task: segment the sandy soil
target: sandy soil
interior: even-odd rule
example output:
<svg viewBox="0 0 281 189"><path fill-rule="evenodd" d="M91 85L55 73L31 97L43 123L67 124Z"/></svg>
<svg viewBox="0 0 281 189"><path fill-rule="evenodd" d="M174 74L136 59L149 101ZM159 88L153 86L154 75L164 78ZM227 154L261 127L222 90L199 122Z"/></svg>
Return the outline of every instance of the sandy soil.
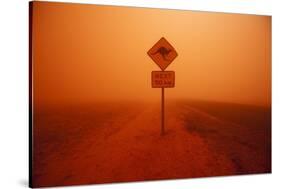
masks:
<svg viewBox="0 0 281 189"><path fill-rule="evenodd" d="M166 135L160 136L160 103L128 103L96 104L84 106L61 107L56 109L46 109L42 111L37 111L34 116L34 153L33 176L34 186L48 186L69 185L150 180L161 179L192 178L197 177L231 175L255 173L266 173L271 172L271 109L242 105L200 102L173 101L166 104Z"/></svg>

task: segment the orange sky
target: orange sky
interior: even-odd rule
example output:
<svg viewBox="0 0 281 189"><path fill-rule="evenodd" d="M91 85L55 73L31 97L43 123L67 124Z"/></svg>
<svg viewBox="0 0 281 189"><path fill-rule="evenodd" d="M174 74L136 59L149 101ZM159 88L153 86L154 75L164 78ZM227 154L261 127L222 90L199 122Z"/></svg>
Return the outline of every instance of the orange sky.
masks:
<svg viewBox="0 0 281 189"><path fill-rule="evenodd" d="M178 51L178 56L166 70L174 70L176 74L175 88L166 89L166 98L195 99L220 101L261 105L271 105L271 17L267 16L215 13L192 11L187 11L124 7L40 2L35 2L33 12L33 57L34 97L35 103L42 104L46 103L77 102L88 102L100 100L149 100L160 99L161 89L151 88L151 71L161 69L148 57L147 52L161 37L165 37L174 47Z"/></svg>

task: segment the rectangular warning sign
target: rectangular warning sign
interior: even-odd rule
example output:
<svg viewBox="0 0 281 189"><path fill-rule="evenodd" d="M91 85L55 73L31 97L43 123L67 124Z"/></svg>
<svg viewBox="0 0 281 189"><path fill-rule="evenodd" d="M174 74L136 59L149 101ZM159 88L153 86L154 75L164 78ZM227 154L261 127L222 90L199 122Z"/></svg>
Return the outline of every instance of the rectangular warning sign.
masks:
<svg viewBox="0 0 281 189"><path fill-rule="evenodd" d="M173 71L152 71L152 88L173 88L175 85L175 72Z"/></svg>

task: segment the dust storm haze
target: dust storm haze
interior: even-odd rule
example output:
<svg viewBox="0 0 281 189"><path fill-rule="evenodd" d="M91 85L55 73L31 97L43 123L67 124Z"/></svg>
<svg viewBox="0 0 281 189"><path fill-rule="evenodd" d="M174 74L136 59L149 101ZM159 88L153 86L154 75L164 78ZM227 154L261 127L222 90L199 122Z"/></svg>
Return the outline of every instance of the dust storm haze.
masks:
<svg viewBox="0 0 281 189"><path fill-rule="evenodd" d="M32 28L32 42L30 52L32 75L31 80L32 92L30 96L32 108L30 135L32 139L32 147L30 187L41 187L101 183L141 181L264 173L271 173L271 17L265 16L154 9L62 3L32 2L30 19ZM176 49L178 56L166 70L175 72L175 88L165 88L165 107L160 105L161 89L151 87L151 72L161 70L146 53L162 36Z"/></svg>
<svg viewBox="0 0 281 189"><path fill-rule="evenodd" d="M165 37L177 51L178 56L166 70L173 70L176 74L175 88L166 90L166 99L195 99L213 101L229 102L267 106L271 106L271 17L263 16L185 11L105 6L35 2L33 12L33 57L34 101L36 105L45 104L72 103L103 101L143 100L156 101L160 100L160 89L151 89L151 71L160 70L156 64L148 57L147 52L161 37Z"/></svg>

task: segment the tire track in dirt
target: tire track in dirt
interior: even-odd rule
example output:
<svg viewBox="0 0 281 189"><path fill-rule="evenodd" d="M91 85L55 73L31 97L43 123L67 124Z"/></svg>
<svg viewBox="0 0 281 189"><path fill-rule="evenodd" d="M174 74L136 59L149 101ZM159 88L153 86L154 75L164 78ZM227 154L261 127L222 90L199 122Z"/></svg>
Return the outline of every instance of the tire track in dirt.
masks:
<svg viewBox="0 0 281 189"><path fill-rule="evenodd" d="M125 109L114 109L107 115L111 115L100 121L100 126L96 128L90 127L91 113L85 117L88 121L82 125L78 122L70 126L81 132L74 135L79 137L75 145L64 145L63 153L53 151L49 154L45 151L48 157L42 162L43 168L37 173L42 175L37 180L40 185L66 185L119 182L138 181L161 179L172 179L229 175L245 173L255 170L255 164L260 162L255 159L251 165L251 158L255 157L255 151L250 149L249 145L236 135L244 131L243 127L227 122L209 114L191 107L173 102L167 102L166 107L165 133L162 137L160 134L160 104L156 103L147 103L140 106L129 106ZM60 142L68 142L71 138L64 141L64 138L60 138ZM246 156L248 152L251 156ZM71 130L71 128L64 128Z"/></svg>
<svg viewBox="0 0 281 189"><path fill-rule="evenodd" d="M94 141L100 146L95 146L89 147L85 155L86 159L80 160L83 164L83 170L75 171L78 173L83 173L83 178L78 176L77 179L73 178L64 181L67 184L89 181L93 183L121 182L126 181L135 181L161 179L187 178L231 174L234 169L230 161L222 155L213 153L205 142L200 136L191 134L184 128L183 123L178 117L180 109L176 108L175 106L171 106L167 112L166 127L166 132L164 136L160 136L160 111L158 103L147 107L133 119L129 121L124 125L119 126L123 128L112 134L106 140L98 142Z"/></svg>

